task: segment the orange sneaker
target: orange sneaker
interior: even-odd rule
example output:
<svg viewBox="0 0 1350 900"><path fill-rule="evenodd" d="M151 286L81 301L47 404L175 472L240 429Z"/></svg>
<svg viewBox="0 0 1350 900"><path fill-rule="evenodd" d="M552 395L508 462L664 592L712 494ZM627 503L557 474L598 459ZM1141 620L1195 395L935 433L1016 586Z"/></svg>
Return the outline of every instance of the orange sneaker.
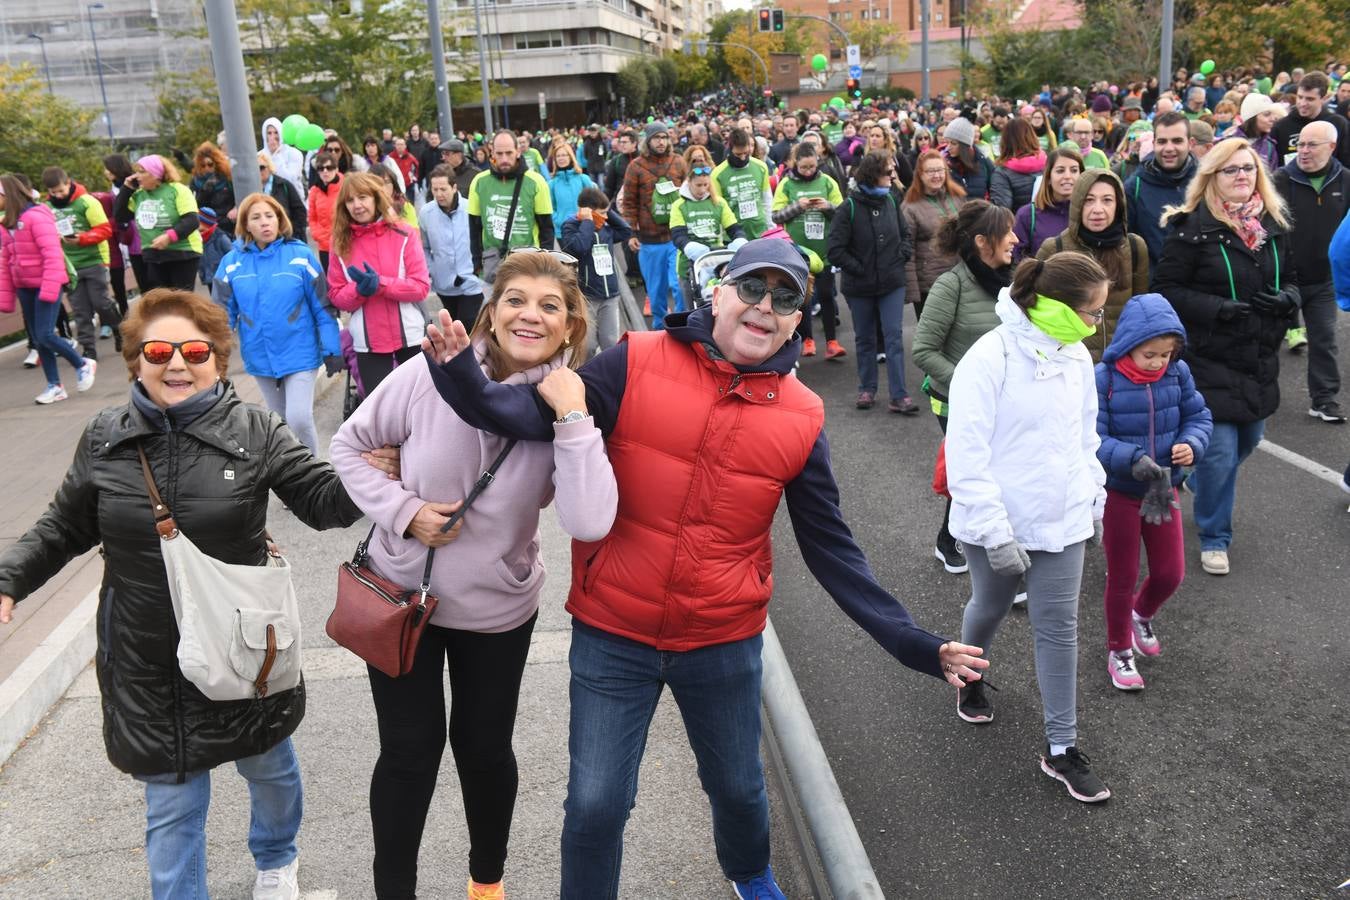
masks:
<svg viewBox="0 0 1350 900"><path fill-rule="evenodd" d="M812 357L816 355L816 345L814 339L804 339L803 342L801 354L802 357Z"/></svg>
<svg viewBox="0 0 1350 900"><path fill-rule="evenodd" d="M467 887L467 900L506 900L502 881L492 884L481 884L469 879Z"/></svg>
<svg viewBox="0 0 1350 900"><path fill-rule="evenodd" d="M826 346L826 359L837 359L846 356L847 352L837 340L828 340Z"/></svg>

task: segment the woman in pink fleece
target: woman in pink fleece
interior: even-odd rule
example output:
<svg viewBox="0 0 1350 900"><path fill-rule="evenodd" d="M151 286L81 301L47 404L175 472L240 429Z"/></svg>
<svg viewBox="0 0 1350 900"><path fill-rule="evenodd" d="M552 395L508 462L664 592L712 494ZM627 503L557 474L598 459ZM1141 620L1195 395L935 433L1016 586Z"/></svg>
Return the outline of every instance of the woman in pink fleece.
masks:
<svg viewBox="0 0 1350 900"><path fill-rule="evenodd" d="M354 341L360 378L368 395L400 364L419 354L426 319L421 304L430 292L429 275L418 231L401 221L383 189L383 180L368 173L352 173L343 180L334 206L328 273L329 298L336 308L353 313L348 326Z"/></svg>
<svg viewBox="0 0 1350 900"><path fill-rule="evenodd" d="M21 306L25 327L38 352L48 387L34 399L37 403L45 405L67 399L67 393L60 380L57 357L66 358L76 370L78 391L88 390L94 383L96 362L85 359L55 332L55 322L61 310L61 291L70 281L54 215L51 208L35 201L28 186L14 174L0 176L0 312L12 312L17 304Z"/></svg>
<svg viewBox="0 0 1350 900"><path fill-rule="evenodd" d="M420 840L447 736L443 674L448 660L452 700L448 734L462 788L469 836L469 900L499 898L517 786L517 770L511 742L520 685L544 575L539 555L539 511L556 498L561 526L577 540L597 541L609 532L617 507L617 488L600 433L587 411L584 386L573 368L583 361L587 330L586 305L573 271L546 253L514 253L501 264L490 302L480 311L472 332L476 356L488 378L505 384L534 383L558 416L553 443L517 443L461 524L445 535L438 531L503 448L506 440L466 425L438 395L424 354L398 367L366 399L332 440L331 459L351 496L376 525L369 549L373 569L396 584L418 584L429 546L444 547L435 555L430 587L441 600L421 640L411 673L396 679L369 669L381 745L371 784L375 890L378 898L414 897ZM402 482L395 484L363 462L360 453L387 445L401 445Z"/></svg>

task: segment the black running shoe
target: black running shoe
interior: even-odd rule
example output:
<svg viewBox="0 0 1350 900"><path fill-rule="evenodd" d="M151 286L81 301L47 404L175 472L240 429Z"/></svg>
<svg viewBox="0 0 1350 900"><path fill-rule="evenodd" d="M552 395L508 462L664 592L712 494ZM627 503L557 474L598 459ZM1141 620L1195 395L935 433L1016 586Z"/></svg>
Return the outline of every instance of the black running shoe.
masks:
<svg viewBox="0 0 1350 900"><path fill-rule="evenodd" d="M984 680L975 680L958 689L958 701L957 708L958 716L964 721L975 724L987 724L993 720L993 705L986 692L986 687L994 688Z"/></svg>
<svg viewBox="0 0 1350 900"><path fill-rule="evenodd" d="M934 557L942 562L946 572L953 574L960 574L968 572L968 563L958 544L955 540L943 541L940 537L934 548Z"/></svg>
<svg viewBox="0 0 1350 900"><path fill-rule="evenodd" d="M1089 766L1090 759L1073 746L1068 747L1063 755L1051 756L1048 745L1041 757L1040 764L1044 773L1063 783L1072 797L1082 802L1093 803L1105 801L1112 795L1101 779L1092 772Z"/></svg>

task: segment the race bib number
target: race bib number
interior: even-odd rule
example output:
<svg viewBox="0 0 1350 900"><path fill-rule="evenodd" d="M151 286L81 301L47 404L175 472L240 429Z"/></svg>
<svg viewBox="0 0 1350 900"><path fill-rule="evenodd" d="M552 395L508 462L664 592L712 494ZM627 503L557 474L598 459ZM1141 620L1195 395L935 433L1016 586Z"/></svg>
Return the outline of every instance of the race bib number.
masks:
<svg viewBox="0 0 1350 900"><path fill-rule="evenodd" d="M592 262L597 275L604 277L614 275L614 262L609 247L603 244L595 244L592 249Z"/></svg>
<svg viewBox="0 0 1350 900"><path fill-rule="evenodd" d="M161 205L159 200L149 199L138 205L135 216L135 220L138 227L143 230L153 230L159 223L161 212Z"/></svg>
<svg viewBox="0 0 1350 900"><path fill-rule="evenodd" d="M806 239L811 240L825 240L825 223L823 219L809 219L804 222L804 231Z"/></svg>
<svg viewBox="0 0 1350 900"><path fill-rule="evenodd" d="M655 187L656 192L665 195L673 194L678 191L678 187L673 183L669 181L661 181L656 184Z"/></svg>
<svg viewBox="0 0 1350 900"><path fill-rule="evenodd" d="M59 217L55 220L58 233L63 237L69 237L75 235L75 224L73 218L69 217Z"/></svg>
<svg viewBox="0 0 1350 900"><path fill-rule="evenodd" d="M742 220L758 218L758 202L754 199L741 199L738 204L738 218Z"/></svg>

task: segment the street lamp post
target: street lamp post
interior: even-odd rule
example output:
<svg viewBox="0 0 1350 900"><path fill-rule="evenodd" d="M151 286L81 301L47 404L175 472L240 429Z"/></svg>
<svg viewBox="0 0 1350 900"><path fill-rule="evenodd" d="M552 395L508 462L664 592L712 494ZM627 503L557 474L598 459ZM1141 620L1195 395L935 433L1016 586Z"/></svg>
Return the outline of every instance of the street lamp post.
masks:
<svg viewBox="0 0 1350 900"><path fill-rule="evenodd" d="M92 14L93 10L106 8L101 2L87 4L87 10L92 42L95 54L101 93L105 114L105 118L110 142L115 141L111 119L102 64Z"/></svg>
<svg viewBox="0 0 1350 900"><path fill-rule="evenodd" d="M474 0L474 12L476 23L480 76L482 110L484 119L484 135L490 135L493 131L493 121L488 80L488 72L484 46L484 36L480 6L480 0Z"/></svg>
<svg viewBox="0 0 1350 900"><path fill-rule="evenodd" d="M54 94L51 78L47 53L45 47L45 40L40 36L35 33L29 33L26 39L37 41L40 45L43 62L44 73L48 88L49 94Z"/></svg>

